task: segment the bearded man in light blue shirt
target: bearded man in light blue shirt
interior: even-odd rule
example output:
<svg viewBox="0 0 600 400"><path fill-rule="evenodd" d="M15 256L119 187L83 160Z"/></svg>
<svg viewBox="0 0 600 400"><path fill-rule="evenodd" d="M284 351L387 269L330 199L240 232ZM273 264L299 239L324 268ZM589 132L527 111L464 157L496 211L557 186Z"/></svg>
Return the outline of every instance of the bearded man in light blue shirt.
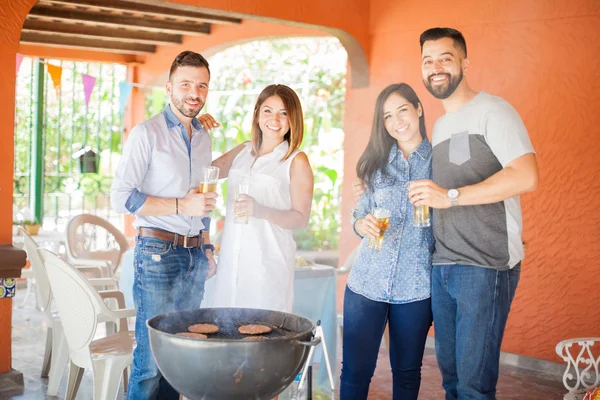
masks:
<svg viewBox="0 0 600 400"><path fill-rule="evenodd" d="M199 308L204 292L204 281L216 273L216 265L213 256L214 247L208 243L209 212L215 208L217 193L198 193L200 168L211 164L212 147L211 138L196 118L206 102L210 78L209 64L202 55L187 50L178 55L172 63L166 88L170 101L162 112L135 126L130 133L111 188L111 203L116 212L135 214L134 226L137 230L134 262L135 274L133 292L136 309L136 347L128 390L127 399L178 399L179 395L161 375L154 361L150 350L146 320L156 315L181 310Z"/></svg>

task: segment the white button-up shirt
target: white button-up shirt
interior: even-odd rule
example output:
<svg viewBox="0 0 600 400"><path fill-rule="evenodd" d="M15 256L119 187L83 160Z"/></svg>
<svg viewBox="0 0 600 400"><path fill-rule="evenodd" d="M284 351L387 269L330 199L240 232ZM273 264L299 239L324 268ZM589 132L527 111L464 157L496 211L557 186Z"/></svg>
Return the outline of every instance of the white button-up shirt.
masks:
<svg viewBox="0 0 600 400"><path fill-rule="evenodd" d="M148 196L163 198L183 198L191 188L197 188L200 182L199 167L210 165L212 156L212 141L210 136L202 127L198 120L193 119L191 142L185 128L172 112L169 103L162 112L135 126L132 130L124 146L122 156L111 189L111 201L113 209L120 213L129 213L137 215L133 225L136 229L143 227L157 228L182 235L197 236L203 228L208 229L208 218L192 217L175 214L175 205L172 215L160 216L142 216L137 214Z"/></svg>

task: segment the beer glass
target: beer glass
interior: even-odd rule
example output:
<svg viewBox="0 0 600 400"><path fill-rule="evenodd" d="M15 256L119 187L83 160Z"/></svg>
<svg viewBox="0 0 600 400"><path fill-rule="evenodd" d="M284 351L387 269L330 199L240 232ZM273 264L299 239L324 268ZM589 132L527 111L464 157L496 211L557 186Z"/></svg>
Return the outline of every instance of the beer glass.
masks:
<svg viewBox="0 0 600 400"><path fill-rule="evenodd" d="M233 195L235 200L237 201L240 195L249 193L249 179L245 176L240 183L235 184L233 191ZM248 215L239 216L235 212L234 218L234 222L240 224L248 224Z"/></svg>
<svg viewBox="0 0 600 400"><path fill-rule="evenodd" d="M372 213L377 220L377 225L380 230L379 236L369 238L368 247L379 251L381 250L385 232L390 224L389 222L391 213L390 210L382 208L375 208Z"/></svg>
<svg viewBox="0 0 600 400"><path fill-rule="evenodd" d="M431 226L430 211L430 207L427 205L420 205L418 206L414 206L413 222L413 226L422 228Z"/></svg>
<svg viewBox="0 0 600 400"><path fill-rule="evenodd" d="M217 184L219 177L220 172L218 167L210 166L202 166L200 172L200 179L199 192L201 193L216 192Z"/></svg>

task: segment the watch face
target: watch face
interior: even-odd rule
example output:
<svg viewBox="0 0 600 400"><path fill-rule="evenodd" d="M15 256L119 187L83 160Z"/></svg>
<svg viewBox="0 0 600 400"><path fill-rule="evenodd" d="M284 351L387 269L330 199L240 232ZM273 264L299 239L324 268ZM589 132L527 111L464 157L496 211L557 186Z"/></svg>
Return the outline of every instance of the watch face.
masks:
<svg viewBox="0 0 600 400"><path fill-rule="evenodd" d="M447 197L451 199L456 199L458 197L459 193L457 189L450 189L447 193Z"/></svg>

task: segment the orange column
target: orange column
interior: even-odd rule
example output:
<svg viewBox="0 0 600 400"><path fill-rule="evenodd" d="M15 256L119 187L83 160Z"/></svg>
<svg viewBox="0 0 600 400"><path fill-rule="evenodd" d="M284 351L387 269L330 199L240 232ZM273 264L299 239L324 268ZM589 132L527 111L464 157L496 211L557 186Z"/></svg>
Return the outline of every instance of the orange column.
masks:
<svg viewBox="0 0 600 400"><path fill-rule="evenodd" d="M0 43L0 57L3 61L0 66L0 93L4 94L0 100L0 146L2 153L0 160L0 261L0 278L15 278L20 276L20 268L25 265L25 253L17 250L9 245L12 241L12 196L14 152L14 125L16 52L18 47L21 28L25 17L37 0L18 0L10 2L10 6L2 5L2 13L0 13L0 30L3 35L3 39ZM12 384L13 388L23 384L22 375L11 371L11 332L12 298L0 298L0 393Z"/></svg>
<svg viewBox="0 0 600 400"><path fill-rule="evenodd" d="M16 248L11 245L0 245L0 287L0 396L5 392L12 392L16 390L22 390L23 386L23 378L21 373L17 371L11 371L11 336L12 298L15 294L16 278L21 276L21 268L25 267L26 259L26 255L24 251Z"/></svg>
<svg viewBox="0 0 600 400"><path fill-rule="evenodd" d="M0 300L0 373L4 373L10 371L11 365L11 325L3 322L8 321L9 323L12 319L12 298L4 298Z"/></svg>

